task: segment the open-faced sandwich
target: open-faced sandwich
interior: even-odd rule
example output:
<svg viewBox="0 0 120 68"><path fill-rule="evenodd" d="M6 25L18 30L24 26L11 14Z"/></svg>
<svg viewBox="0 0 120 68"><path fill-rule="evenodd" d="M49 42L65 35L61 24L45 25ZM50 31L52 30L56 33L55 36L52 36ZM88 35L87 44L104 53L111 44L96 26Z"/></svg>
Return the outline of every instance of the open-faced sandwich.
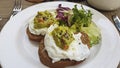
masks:
<svg viewBox="0 0 120 68"><path fill-rule="evenodd" d="M82 62L83 61L89 56L90 53L89 46L90 48L89 43L90 45L89 39L87 35L88 34L83 33L79 33L81 32L75 34L67 27L63 26L51 25L48 29L48 31L46 35L45 34L44 42L41 42L40 46L39 47L39 56L42 63L50 67L51 68L63 68L67 66L70 66L75 65Z"/></svg>
<svg viewBox="0 0 120 68"><path fill-rule="evenodd" d="M73 6L75 7L71 9L68 7L62 7L60 3L58 7L54 12L51 12L56 15L52 15L48 10L46 11L38 12L38 13L32 22L30 22L28 27L27 29L27 33L30 39L36 41L40 41L40 44L38 52L40 60L43 64L51 68L63 68L68 66L72 66L80 63L84 61L90 54L90 48L94 45L99 43L101 38L101 34L99 29L96 25L92 20L92 14L90 10L86 10L81 6L83 8L79 9L78 10L77 5ZM42 36L42 40L41 38Z"/></svg>
<svg viewBox="0 0 120 68"><path fill-rule="evenodd" d="M40 11L42 12L38 12L36 16L31 19L30 20L28 26L28 28L26 30L28 36L30 40L37 41L39 42L40 41L43 39L47 31L47 29L51 24L56 23L57 23L57 21L52 14L53 13L51 13L48 11Z"/></svg>

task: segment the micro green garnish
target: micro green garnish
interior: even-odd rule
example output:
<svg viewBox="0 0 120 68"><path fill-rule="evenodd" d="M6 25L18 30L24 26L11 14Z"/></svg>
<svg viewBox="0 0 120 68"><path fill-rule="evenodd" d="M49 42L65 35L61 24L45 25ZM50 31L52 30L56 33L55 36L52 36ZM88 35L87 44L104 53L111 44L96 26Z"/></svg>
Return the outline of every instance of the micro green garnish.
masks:
<svg viewBox="0 0 120 68"><path fill-rule="evenodd" d="M90 10L86 10L82 7L84 6L80 6L83 8L80 10L79 11L76 4L72 10L73 10L73 16L72 17L71 24L76 24L76 27L80 29L82 27L88 27L90 25L92 18L92 14Z"/></svg>

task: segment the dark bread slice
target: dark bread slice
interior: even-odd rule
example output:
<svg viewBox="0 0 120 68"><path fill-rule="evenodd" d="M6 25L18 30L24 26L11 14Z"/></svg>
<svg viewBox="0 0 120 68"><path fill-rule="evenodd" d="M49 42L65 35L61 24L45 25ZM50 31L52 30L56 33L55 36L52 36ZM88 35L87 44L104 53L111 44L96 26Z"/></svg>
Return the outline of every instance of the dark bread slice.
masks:
<svg viewBox="0 0 120 68"><path fill-rule="evenodd" d="M40 42L43 38L44 40L44 36L40 35L35 35L31 33L30 32L27 26L26 32L28 36L29 39L33 41Z"/></svg>
<svg viewBox="0 0 120 68"><path fill-rule="evenodd" d="M43 64L51 68L63 68L69 66L71 66L79 64L85 60L80 61L76 61L67 59L58 61L59 62L52 63L52 59L48 56L47 50L46 52L44 45L44 41L43 39L40 43L40 44L38 52L40 60ZM88 45L88 48L89 46L90 48L89 43L90 45L88 35L82 32L82 34L81 38L83 43Z"/></svg>

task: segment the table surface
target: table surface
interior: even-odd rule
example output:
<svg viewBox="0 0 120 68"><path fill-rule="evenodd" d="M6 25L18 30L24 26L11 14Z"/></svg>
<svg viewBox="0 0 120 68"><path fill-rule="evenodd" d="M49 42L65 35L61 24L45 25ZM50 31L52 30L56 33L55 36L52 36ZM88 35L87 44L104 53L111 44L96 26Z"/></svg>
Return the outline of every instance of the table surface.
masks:
<svg viewBox="0 0 120 68"><path fill-rule="evenodd" d="M0 9L0 16L2 16L2 20L0 22L0 31L1 31L3 27L9 19L10 16L14 5L14 0L0 0L0 6L1 4ZM107 11L97 10L99 11L104 15L114 24L113 20L112 19L112 15L118 15L119 19L120 17L120 7L119 9L112 11ZM24 9L37 3L31 3L24 0L22 0L22 5L23 9ZM91 7L86 1L81 1L83 2L79 2L83 4ZM120 64L119 63L118 68L120 68ZM119 33L120 35L120 32Z"/></svg>

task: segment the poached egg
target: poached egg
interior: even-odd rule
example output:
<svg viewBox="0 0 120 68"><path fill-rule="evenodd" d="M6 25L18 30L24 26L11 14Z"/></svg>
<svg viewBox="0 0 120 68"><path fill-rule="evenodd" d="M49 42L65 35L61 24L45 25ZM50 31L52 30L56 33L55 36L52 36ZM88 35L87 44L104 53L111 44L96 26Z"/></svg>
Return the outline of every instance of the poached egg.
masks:
<svg viewBox="0 0 120 68"><path fill-rule="evenodd" d="M29 21L29 26L28 27L30 32L35 35L43 35L43 37L46 33L48 28L47 27L39 29L35 29L34 26L34 17L32 17Z"/></svg>
<svg viewBox="0 0 120 68"><path fill-rule="evenodd" d="M55 40L54 40L52 35L51 34L51 33L54 29L58 27L58 25L54 24L50 26L47 31L45 36L44 41L45 48L47 52L49 57L52 59L52 63L54 63L61 60L62 59L67 59L72 60L79 61L83 60L89 56L90 52L90 51L87 45L82 43L81 38L80 40L81 34L82 33L74 34L73 35L73 36L75 40L73 40L69 46L70 47L66 50L63 50L56 45Z"/></svg>
<svg viewBox="0 0 120 68"><path fill-rule="evenodd" d="M30 32L31 33L35 35L43 35L43 37L46 33L48 28L46 27L38 29L35 29L34 27L35 23L34 25L34 19L37 14L36 15L30 18L28 22L29 23L28 27ZM55 19L56 15L54 11L52 9L50 12Z"/></svg>

